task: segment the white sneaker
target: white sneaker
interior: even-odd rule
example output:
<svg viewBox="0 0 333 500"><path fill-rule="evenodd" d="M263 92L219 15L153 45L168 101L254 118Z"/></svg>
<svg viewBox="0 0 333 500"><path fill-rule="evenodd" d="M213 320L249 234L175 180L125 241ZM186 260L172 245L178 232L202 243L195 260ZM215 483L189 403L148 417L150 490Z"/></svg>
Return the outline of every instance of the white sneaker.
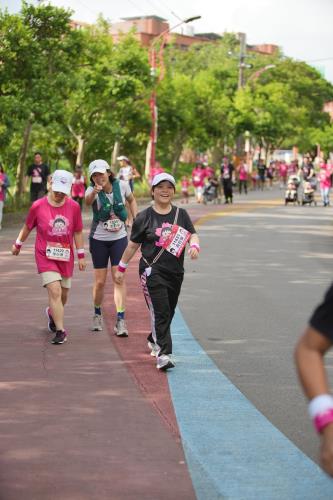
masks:
<svg viewBox="0 0 333 500"><path fill-rule="evenodd" d="M174 368L175 366L174 362L171 359L169 355L166 355L162 354L161 356L157 356L157 369L164 371L168 370L166 369Z"/></svg>
<svg viewBox="0 0 333 500"><path fill-rule="evenodd" d="M119 337L128 337L128 332L126 324L124 319L118 318L116 324L114 328L114 333Z"/></svg>
<svg viewBox="0 0 333 500"><path fill-rule="evenodd" d="M101 331L103 330L102 319L102 315L96 314L93 317L93 322L91 330L94 331Z"/></svg>
<svg viewBox="0 0 333 500"><path fill-rule="evenodd" d="M158 356L160 350L159 346L155 343L148 341L148 348L149 348L151 352L150 353L151 356L156 357Z"/></svg>

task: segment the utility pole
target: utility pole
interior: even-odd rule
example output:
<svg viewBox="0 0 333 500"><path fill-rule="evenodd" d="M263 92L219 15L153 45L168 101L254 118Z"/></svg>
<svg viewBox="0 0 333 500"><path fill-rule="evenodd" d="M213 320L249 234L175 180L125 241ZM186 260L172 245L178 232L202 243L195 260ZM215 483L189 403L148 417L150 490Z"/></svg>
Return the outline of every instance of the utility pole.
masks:
<svg viewBox="0 0 333 500"><path fill-rule="evenodd" d="M246 33L238 33L238 37L240 44L239 58L239 62L238 69L239 67L238 76L238 90L244 88L245 84L245 76L244 71L247 66L245 61L246 59ZM242 157L244 153L244 140L242 135L237 137L236 144L236 154L238 158Z"/></svg>
<svg viewBox="0 0 333 500"><path fill-rule="evenodd" d="M245 83L244 69L247 67L245 62L246 56L246 34L244 33L238 33L239 40L240 42L239 63L238 85L238 89L244 88Z"/></svg>

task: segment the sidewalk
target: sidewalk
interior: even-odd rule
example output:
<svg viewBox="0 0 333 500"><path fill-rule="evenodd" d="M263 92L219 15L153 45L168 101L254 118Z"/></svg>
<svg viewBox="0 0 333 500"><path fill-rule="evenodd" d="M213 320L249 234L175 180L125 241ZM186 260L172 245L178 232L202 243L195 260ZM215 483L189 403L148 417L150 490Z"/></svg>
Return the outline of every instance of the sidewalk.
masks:
<svg viewBox="0 0 333 500"><path fill-rule="evenodd" d="M1 431L0 458L0 500L30 499L35 500L171 499L176 498L191 499L195 496L185 461L165 373L158 372L146 348L146 337L149 327L148 315L137 277L137 266L134 262L128 274L129 298L127 319L130 331L129 339L114 338L113 331L114 314L109 284L104 310L107 328L101 334L89 332L91 317L91 294L93 271L88 257L89 267L83 274L76 271L66 313L66 325L69 331L69 340L65 345L55 346L50 343L51 334L47 332L45 311L46 297L35 269L32 234L19 257L10 256L9 249L17 234L17 228L2 230L0 235L1 309L0 389L1 407L0 413ZM134 352L136 357L134 371L131 358Z"/></svg>

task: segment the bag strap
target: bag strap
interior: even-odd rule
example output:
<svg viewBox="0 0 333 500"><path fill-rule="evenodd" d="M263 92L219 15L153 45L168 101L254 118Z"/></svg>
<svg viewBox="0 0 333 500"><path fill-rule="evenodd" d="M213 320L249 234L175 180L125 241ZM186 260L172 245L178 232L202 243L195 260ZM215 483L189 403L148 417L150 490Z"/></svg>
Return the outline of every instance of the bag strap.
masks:
<svg viewBox="0 0 333 500"><path fill-rule="evenodd" d="M114 179L112 184L113 190L113 210L115 214L118 218L124 222L125 222L128 216L128 215L122 196L121 192L120 183L118 179Z"/></svg>
<svg viewBox="0 0 333 500"><path fill-rule="evenodd" d="M113 204L118 204L123 202L121 194L120 185L118 180L116 179L114 179L113 183L112 181L113 197Z"/></svg>
<svg viewBox="0 0 333 500"><path fill-rule="evenodd" d="M146 258L142 256L143 261L150 267L157 262L166 249L162 248L161 248L157 255L154 258L151 264L148 262ZM177 223L179 211L179 207L177 207L173 223L174 226Z"/></svg>

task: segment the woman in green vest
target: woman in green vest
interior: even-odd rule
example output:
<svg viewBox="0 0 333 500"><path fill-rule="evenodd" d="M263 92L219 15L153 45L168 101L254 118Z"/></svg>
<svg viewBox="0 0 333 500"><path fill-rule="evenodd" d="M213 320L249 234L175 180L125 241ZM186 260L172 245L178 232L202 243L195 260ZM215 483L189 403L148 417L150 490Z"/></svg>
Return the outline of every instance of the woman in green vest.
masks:
<svg viewBox="0 0 333 500"><path fill-rule="evenodd" d="M117 336L124 337L129 336L125 321L126 285L116 283L114 277L121 257L127 245L127 239L126 220L128 215L125 206L126 200L133 219L137 216L137 204L127 182L116 180L107 162L98 158L89 164L89 177L91 184L87 189L85 195L86 205L92 206L93 216L89 238L89 243L95 274L95 278L93 290L94 311L92 328L94 332L102 331L103 326L101 309L109 262L111 263L111 272L114 285L114 300L117 312L117 318L114 331Z"/></svg>

